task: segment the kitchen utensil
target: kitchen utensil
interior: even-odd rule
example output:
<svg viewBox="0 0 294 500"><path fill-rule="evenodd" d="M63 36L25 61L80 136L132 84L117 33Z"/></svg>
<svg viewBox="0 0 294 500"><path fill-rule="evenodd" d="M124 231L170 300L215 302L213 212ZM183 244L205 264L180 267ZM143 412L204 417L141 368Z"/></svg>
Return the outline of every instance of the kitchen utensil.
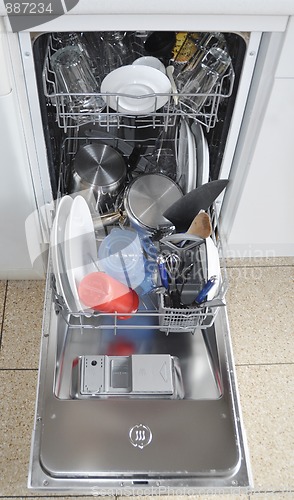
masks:
<svg viewBox="0 0 294 500"><path fill-rule="evenodd" d="M148 66L127 65L118 68L107 75L104 79L101 85L101 93L104 94L103 98L110 107L116 111L123 112L133 115L139 115L154 112L159 109L167 103L171 89L171 85L168 77L160 71L152 67ZM156 96L153 94L162 94Z"/></svg>
<svg viewBox="0 0 294 500"><path fill-rule="evenodd" d="M215 286L217 279L216 275L209 278L209 279L205 284L201 290L197 295L195 299L195 303L199 305L203 303L207 298L208 292Z"/></svg>
<svg viewBox="0 0 294 500"><path fill-rule="evenodd" d="M212 233L212 227L210 217L206 212L201 210L195 217L187 231L188 234L192 234L198 236L202 238L208 238Z"/></svg>
<svg viewBox="0 0 294 500"><path fill-rule="evenodd" d="M181 258L178 254L174 253L169 253L165 258L165 263L167 271L168 277L168 293L170 300L170 306L175 307L181 307L180 294L178 287L177 281L180 275L182 264Z"/></svg>
<svg viewBox="0 0 294 500"><path fill-rule="evenodd" d="M124 202L126 212L131 222L142 230L153 233L162 230L172 231L173 226L162 214L171 203L175 200L179 200L182 196L181 191L177 184L168 177L161 174L144 174L134 180L128 187L125 193Z"/></svg>
<svg viewBox="0 0 294 500"><path fill-rule="evenodd" d="M136 145L135 145L128 159L128 168L127 173L130 174L136 169L140 160L141 154L143 148L142 144L138 144Z"/></svg>
<svg viewBox="0 0 294 500"><path fill-rule="evenodd" d="M162 284L165 289L168 289L169 284L168 281L168 276L166 267L165 262L165 258L164 256L160 254L157 258L157 260L158 268Z"/></svg>
<svg viewBox="0 0 294 500"><path fill-rule="evenodd" d="M207 210L227 185L229 181L224 179L219 180L214 180L196 188L179 199L168 208L162 212L164 217L169 220L175 225L177 232L186 232L193 220L193 219L201 209Z"/></svg>
<svg viewBox="0 0 294 500"><path fill-rule="evenodd" d="M157 31L150 34L147 38L144 44L145 52L153 56L165 58L167 60L171 59L172 51L176 41L176 36L175 32L165 31Z"/></svg>
<svg viewBox="0 0 294 500"><path fill-rule="evenodd" d="M134 289L141 285L145 278L145 273L143 253L139 237L136 231L128 229L114 228L102 241L98 250L99 268L126 285Z"/></svg>
<svg viewBox="0 0 294 500"><path fill-rule="evenodd" d="M178 104L178 96L175 94L179 94L178 93L177 87L173 76L174 71L174 67L171 65L169 65L166 69L166 73L171 83L171 89L173 94L173 99L176 105Z"/></svg>
<svg viewBox="0 0 294 500"><path fill-rule="evenodd" d="M87 190L81 194L87 199L94 194L95 199L101 210L105 210L107 203L114 202L115 198L122 187L126 176L127 169L123 157L115 149L108 145L96 142L90 144L82 145L78 151L74 160L74 170L70 188L71 193Z"/></svg>
<svg viewBox="0 0 294 500"><path fill-rule="evenodd" d="M116 211L103 214L96 214L92 216L93 220L94 229L97 230L101 229L106 226L111 225L112 225L117 222L121 222L124 218L126 213L119 210L116 210Z"/></svg>
<svg viewBox="0 0 294 500"><path fill-rule="evenodd" d="M89 307L95 310L106 313L119 313L118 319L129 319L129 313L133 314L137 311L139 303L139 299L136 292L107 274L102 272L94 272L85 276L80 283L78 289L80 300Z"/></svg>

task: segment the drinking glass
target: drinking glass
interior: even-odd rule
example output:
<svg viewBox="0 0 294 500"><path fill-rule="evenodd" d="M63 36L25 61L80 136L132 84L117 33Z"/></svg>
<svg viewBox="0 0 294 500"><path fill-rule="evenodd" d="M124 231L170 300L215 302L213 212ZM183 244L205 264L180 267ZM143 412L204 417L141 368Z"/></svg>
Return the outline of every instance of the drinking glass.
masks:
<svg viewBox="0 0 294 500"><path fill-rule="evenodd" d="M99 112L106 106L103 100L100 96L90 95L89 94L98 92L98 86L90 66L83 51L77 46L68 45L58 50L52 55L50 60L52 69L55 73L56 77L57 89L59 93L71 94L66 97L66 102L72 112Z"/></svg>
<svg viewBox="0 0 294 500"><path fill-rule="evenodd" d="M178 84L182 95L181 98L181 102L192 108L196 111L199 111L205 103L208 94L211 94L214 88L224 75L228 68L231 62L231 58L226 51L218 47L212 47L204 56L194 69L181 74L178 77Z"/></svg>

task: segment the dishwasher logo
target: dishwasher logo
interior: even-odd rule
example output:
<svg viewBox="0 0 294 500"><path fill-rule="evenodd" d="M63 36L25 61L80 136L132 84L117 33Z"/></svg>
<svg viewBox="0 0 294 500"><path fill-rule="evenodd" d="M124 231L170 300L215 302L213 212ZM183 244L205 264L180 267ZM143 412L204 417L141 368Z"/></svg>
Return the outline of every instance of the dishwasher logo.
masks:
<svg viewBox="0 0 294 500"><path fill-rule="evenodd" d="M143 424L138 424L134 426L129 430L129 437L131 444L135 447L139 447L137 448L142 449L148 445L149 445L152 439L152 433L149 427Z"/></svg>
<svg viewBox="0 0 294 500"><path fill-rule="evenodd" d="M41 25L57 18L69 11L78 4L79 0L36 0L32 2L12 1L4 0L6 10L11 26L12 32L17 32Z"/></svg>

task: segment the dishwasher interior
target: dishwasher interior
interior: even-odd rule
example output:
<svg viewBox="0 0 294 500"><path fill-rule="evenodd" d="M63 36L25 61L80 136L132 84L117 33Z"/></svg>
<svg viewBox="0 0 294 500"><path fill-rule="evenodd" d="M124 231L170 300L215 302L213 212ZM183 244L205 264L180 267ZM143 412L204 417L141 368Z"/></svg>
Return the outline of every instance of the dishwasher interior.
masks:
<svg viewBox="0 0 294 500"><path fill-rule="evenodd" d="M114 71L110 64L113 56L105 47L123 41L132 52L123 52L128 73L133 60L144 59L134 71L136 77L146 70L146 48L152 32L105 32L97 33L58 33L39 35L34 42L35 65L51 183L56 202L50 249L35 424L33 436L29 480L29 488L101 494L112 491L121 494L157 491L166 494L174 488L193 488L195 492L212 487L214 491L232 488L248 488L251 482L250 467L240 412L225 304L227 280L222 254L218 215L213 198L199 210L210 226L208 234L192 234L181 218L171 222L165 215L166 209L195 189L215 185L218 181L246 47L246 35L211 33L174 33L173 52L155 57L164 67L172 67L169 91L151 91L144 80L138 81L126 82L123 90L103 85ZM91 61L95 58L97 64L90 67L102 91L64 92L53 68L58 51L81 44L80 50ZM183 69L191 71L187 62L208 55L215 48L229 52L229 63L223 73L206 92L178 86ZM100 177L98 192L93 193L93 181L79 175L92 161ZM183 213L183 219L192 222L196 213ZM106 68L102 76L96 68ZM114 165L117 154L121 163ZM112 163L108 169L108 153Z"/></svg>

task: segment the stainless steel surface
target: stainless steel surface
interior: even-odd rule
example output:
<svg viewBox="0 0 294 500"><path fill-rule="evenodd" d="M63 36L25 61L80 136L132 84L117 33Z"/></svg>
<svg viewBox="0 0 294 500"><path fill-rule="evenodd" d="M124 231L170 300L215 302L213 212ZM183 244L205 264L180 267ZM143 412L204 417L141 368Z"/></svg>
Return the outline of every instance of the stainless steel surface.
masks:
<svg viewBox="0 0 294 500"><path fill-rule="evenodd" d="M126 191L125 198L125 208L128 215L136 224L143 228L151 231L156 230L162 226L172 225L162 214L172 203L178 200L182 197L182 192L175 182L166 176L159 174L147 174L136 178Z"/></svg>
<svg viewBox="0 0 294 500"><path fill-rule="evenodd" d="M147 317L146 330L127 330L126 335L134 345L137 354L168 354L178 357L182 372L185 395L183 400L113 398L77 400L71 399L72 362L78 356L104 354L113 340L120 339L126 334L118 331L116 337L110 331L69 328L61 315L56 312L48 286L47 311L44 321L39 387L39 397L37 405L30 483L35 488L45 488L89 493L114 488L126 495L130 486L134 492L144 484L144 491L162 493L167 488L190 487L196 492L204 486L214 488L229 488L234 484L245 488L249 482L247 471L247 452L242 439L242 427L237 399L230 341L225 309L220 312L213 327L206 331L206 338L198 328L194 335L180 333L167 336L160 332L149 330Z"/></svg>
<svg viewBox="0 0 294 500"><path fill-rule="evenodd" d="M126 175L126 165L122 156L115 149L108 145L100 143L93 143L91 144L81 145L74 160L74 170L70 188L71 193L89 190L89 195L93 194L100 207L104 208L108 196L115 198L119 191L123 186Z"/></svg>

